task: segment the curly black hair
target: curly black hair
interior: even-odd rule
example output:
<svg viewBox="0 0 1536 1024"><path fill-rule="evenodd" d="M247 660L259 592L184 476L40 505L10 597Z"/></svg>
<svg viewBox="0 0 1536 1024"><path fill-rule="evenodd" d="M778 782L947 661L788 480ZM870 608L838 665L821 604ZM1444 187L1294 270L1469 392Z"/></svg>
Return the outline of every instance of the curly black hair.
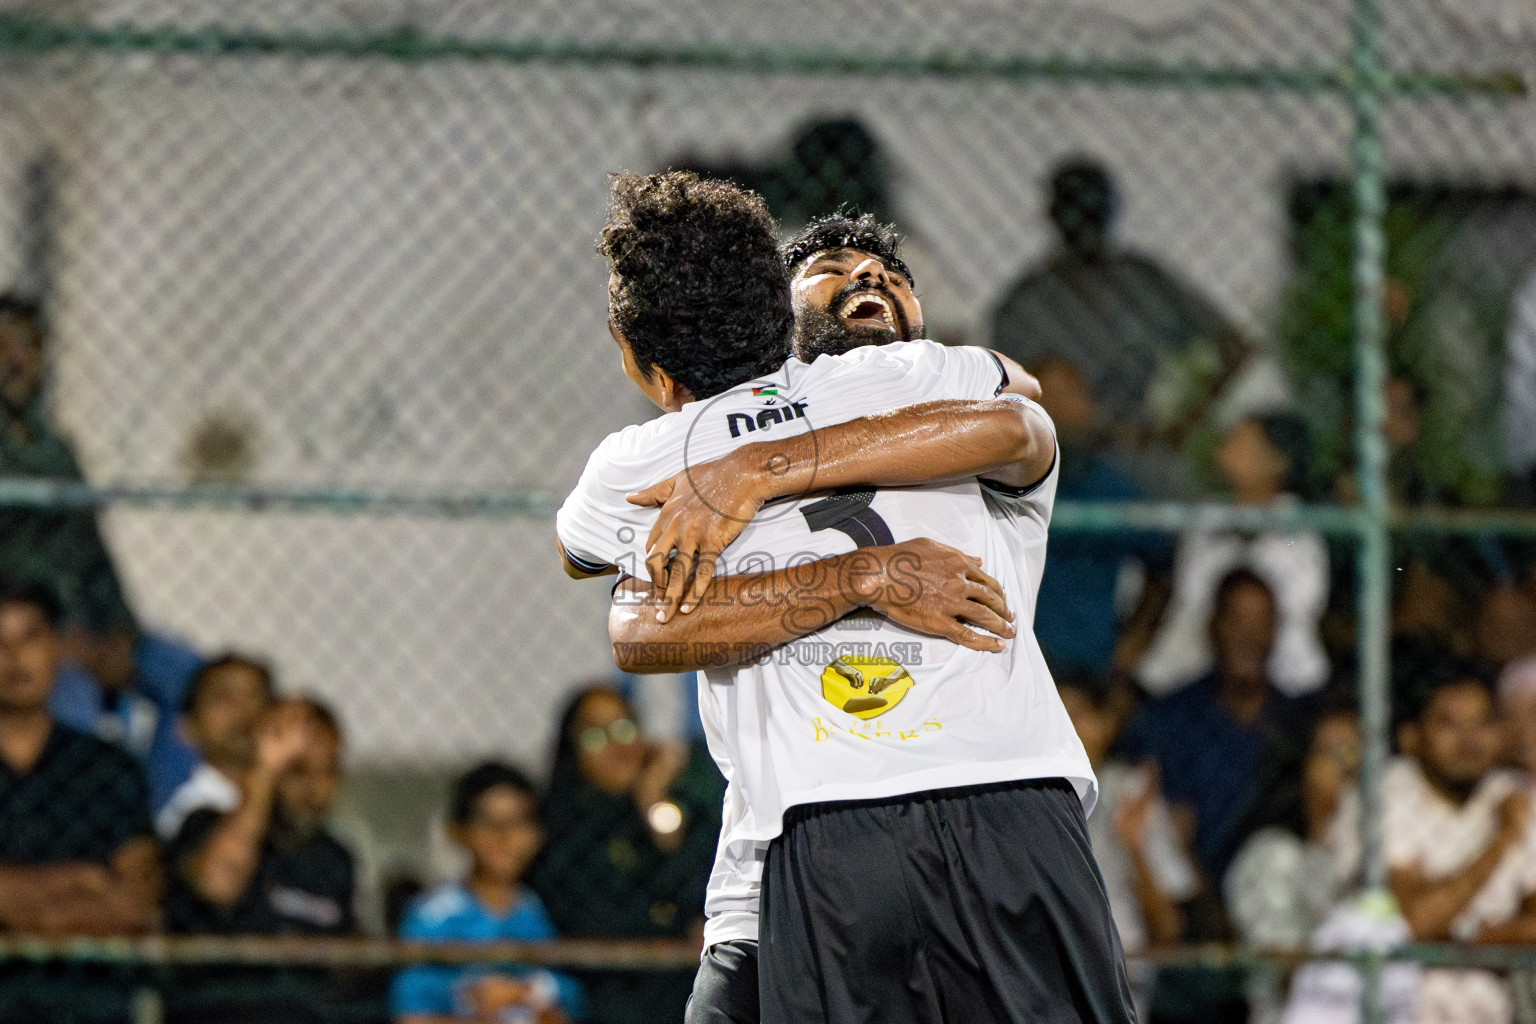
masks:
<svg viewBox="0 0 1536 1024"><path fill-rule="evenodd" d="M789 292L789 275L779 256L775 223L761 197L731 182L700 177L693 172L675 171L660 174L612 176L609 219L599 239L598 252L609 260L617 279L610 291L610 311L614 325L647 375L659 366L698 399L709 398L743 382L775 371L788 357L793 318Z"/></svg>
<svg viewBox="0 0 1536 1024"><path fill-rule="evenodd" d="M856 216L846 208L834 213L814 219L782 244L780 248L785 267L792 275L815 254L835 249L853 249L875 256L889 267L902 273L910 286L915 283L911 271L898 255L901 238L893 224L884 224L868 213Z"/></svg>

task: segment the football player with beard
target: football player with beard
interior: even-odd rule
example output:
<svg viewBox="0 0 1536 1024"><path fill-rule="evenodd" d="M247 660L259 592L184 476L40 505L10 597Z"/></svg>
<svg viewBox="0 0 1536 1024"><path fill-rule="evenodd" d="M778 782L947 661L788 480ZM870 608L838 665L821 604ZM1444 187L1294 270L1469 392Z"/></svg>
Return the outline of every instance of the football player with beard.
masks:
<svg viewBox="0 0 1536 1024"><path fill-rule="evenodd" d="M909 340L920 334L921 311L887 228L852 218L819 221L789 244L796 356L776 372L711 370L741 352L743 294L759 292L743 252L762 243L749 202L683 175L619 181L602 249L612 262L611 327L631 379L669 415L609 437L561 511L558 531L568 565L587 574L624 565L609 624L617 661L632 672L701 669L701 710L710 744L731 786L707 905L706 950L689 1016L694 1022L755 1020L760 977L763 1017L785 1021L971 1019L1117 1022L1133 1020L1117 937L1092 867L1083 817L1095 783L1030 632L1015 630L1009 605L1030 620L1055 482L1055 443L1048 419L1030 400L991 400L1035 385L1018 367L987 352ZM740 243L713 252L706 236L736 232ZM655 587L638 579L637 554L644 556ZM759 333L767 358L773 331Z"/></svg>

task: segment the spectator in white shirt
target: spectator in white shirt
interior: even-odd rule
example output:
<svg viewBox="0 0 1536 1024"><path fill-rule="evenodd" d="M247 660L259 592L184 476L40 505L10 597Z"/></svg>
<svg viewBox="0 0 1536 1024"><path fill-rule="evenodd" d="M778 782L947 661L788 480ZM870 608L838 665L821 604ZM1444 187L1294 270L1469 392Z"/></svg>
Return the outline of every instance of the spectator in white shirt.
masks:
<svg viewBox="0 0 1536 1024"><path fill-rule="evenodd" d="M1536 938L1536 839L1530 827L1532 801L1529 789L1517 774L1495 767L1504 747L1504 732L1495 717L1492 689L1473 673L1462 670L1422 684L1409 718L1399 727L1398 738L1405 757L1391 764L1383 779L1384 840L1391 887L1415 941L1525 942ZM1485 970L1426 970L1418 999L1419 1024L1508 1024L1512 1019L1511 999L1504 979ZM1358 801L1347 793L1334 836L1341 854L1339 872L1352 877L1360 862L1353 824L1358 820Z"/></svg>
<svg viewBox="0 0 1536 1024"><path fill-rule="evenodd" d="M172 840L191 813L204 808L227 814L240 805L242 781L255 765L255 724L276 699L272 671L262 662L242 655L226 654L206 664L194 677L188 687L180 729L202 760L188 780L177 789L155 818L156 831L165 841Z"/></svg>
<svg viewBox="0 0 1536 1024"><path fill-rule="evenodd" d="M1157 697L1176 691L1209 671L1215 659L1207 630L1217 583L1234 568L1248 567L1267 582L1275 595L1279 631L1267 665L1271 681L1282 694L1294 697L1315 692L1326 683L1331 669L1317 629L1329 592L1328 555L1321 535L1304 531L1249 534L1227 531L1197 530L1183 535L1176 551L1171 599L1135 674L1145 691ZM1238 506L1271 507L1293 501L1306 480L1309 445L1305 425L1294 415L1274 414L1246 418L1233 426L1215 457Z"/></svg>

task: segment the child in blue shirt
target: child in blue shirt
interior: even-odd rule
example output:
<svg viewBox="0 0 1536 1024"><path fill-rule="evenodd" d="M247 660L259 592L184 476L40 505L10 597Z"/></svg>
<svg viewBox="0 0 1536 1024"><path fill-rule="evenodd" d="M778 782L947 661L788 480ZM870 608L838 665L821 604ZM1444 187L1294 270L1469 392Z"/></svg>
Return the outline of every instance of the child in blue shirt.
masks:
<svg viewBox="0 0 1536 1024"><path fill-rule="evenodd" d="M471 868L467 880L445 884L418 897L407 909L399 931L402 939L445 942L535 941L555 939L555 930L539 898L521 883L543 840L536 789L523 773L503 763L486 763L470 771L455 784L450 809L450 835L471 854ZM581 992L574 980L550 971L509 966L459 967L424 965L408 969L395 978L391 992L391 1009L397 1024L444 1024L467 1021L501 1024L562 1024L582 1018Z"/></svg>

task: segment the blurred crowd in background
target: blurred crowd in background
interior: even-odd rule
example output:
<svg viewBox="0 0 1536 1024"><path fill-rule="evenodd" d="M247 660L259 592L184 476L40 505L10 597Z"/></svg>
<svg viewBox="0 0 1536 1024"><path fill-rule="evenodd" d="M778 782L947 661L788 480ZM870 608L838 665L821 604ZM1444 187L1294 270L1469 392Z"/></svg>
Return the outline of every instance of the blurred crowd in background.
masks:
<svg viewBox="0 0 1536 1024"><path fill-rule="evenodd" d="M171 719L176 742L138 756L105 730L80 730L57 704L60 683L80 667L67 661L65 608L43 583L0 584L0 926L9 931L46 935L168 934L341 937L360 934L355 856L326 826L341 780L344 727L330 707L308 697L282 694L268 666L234 653L187 663L187 673L159 681L179 695ZM389 893L388 928L402 937L426 941L541 941L558 937L700 940L705 883L714 855L725 785L700 744L649 742L620 689L598 682L574 694L562 719L557 748L538 785L522 769L496 761L477 765L454 781L441 815L442 830L462 852L462 876L434 886L400 878ZM418 966L388 984L388 1011L397 1021L645 1021L681 1018L692 975L601 972L579 979L546 971ZM324 991L338 982L273 971L231 969L197 973L170 1004L172 1020L297 1022L327 1020ZM0 1020L122 1020L128 988L55 965L0 970ZM159 799L150 782L158 773L170 781Z"/></svg>
<svg viewBox="0 0 1536 1024"><path fill-rule="evenodd" d="M1530 812L1536 765L1536 546L1495 535L1398 534L1393 554L1393 762L1384 786L1387 852L1400 915L1363 912L1355 899L1359 884L1353 550L1316 533L1200 531L1053 535L1034 629L1099 775L1103 796L1089 827L1128 953L1208 940L1278 948L1347 948L1366 940L1536 941L1536 834ZM650 739L624 680L585 683L571 698L545 765L479 764L452 782L437 819L460 854L458 879L398 877L374 893L360 893L352 850L326 826L341 781L345 717L275 678L260 654L197 652L134 617L91 510L6 508L0 517L0 764L0 928L54 934L352 935L366 919L404 937L432 941L542 940L561 937L697 939L724 785L698 741ZM1192 283L1115 240L1121 199L1111 170L1084 158L1061 165L1045 184L1059 247L997 298L991 338L940 339L991 344L1035 371L1060 437L1060 501L1223 500L1254 508L1357 500L1351 475L1347 208L1329 185L1300 190L1294 212L1297 279L1271 351L1244 337ZM1405 245L1389 262L1389 375L1384 392L1392 501L1404 506L1530 505L1536 498L1536 270L1497 300L1436 286L1448 256ZM421 967L372 983L395 1021L678 1021L692 978L674 974ZM1359 993L1353 974L1309 967L1296 974L1135 967L1134 984L1148 1021L1346 1020ZM80 469L45 408L46 318L25 299L0 297L0 475L81 480ZM889 210L877 149L856 121L815 124L792 151L793 168L713 168L761 189L789 222L849 202L881 214ZM312 977L232 968L199 973L170 1014L197 1021L322 1020ZM99 978L100 1005L82 1005L79 972L29 965L0 970L0 1020L94 1019L120 1019L122 992ZM1419 1021L1514 1021L1521 979L1440 969L1398 981L1416 994ZM1466 196L1400 194L1421 222L1453 217Z"/></svg>

